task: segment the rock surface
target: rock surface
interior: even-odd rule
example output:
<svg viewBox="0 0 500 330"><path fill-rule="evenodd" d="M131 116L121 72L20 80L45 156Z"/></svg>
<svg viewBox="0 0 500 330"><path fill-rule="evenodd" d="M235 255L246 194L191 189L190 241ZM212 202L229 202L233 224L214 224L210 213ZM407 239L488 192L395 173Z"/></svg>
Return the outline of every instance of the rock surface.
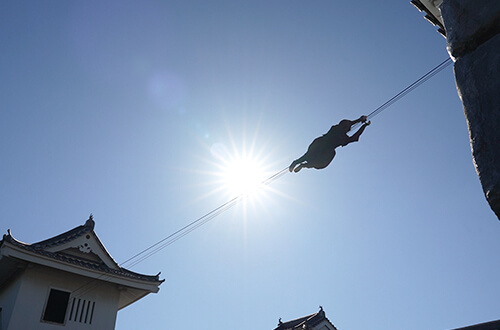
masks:
<svg viewBox="0 0 500 330"><path fill-rule="evenodd" d="M447 45L449 53L455 60L454 70L458 92L463 104L465 116L468 124L471 147L475 167L488 202L500 220L500 1L484 0L444 0L441 6L441 10L447 35Z"/></svg>
<svg viewBox="0 0 500 330"><path fill-rule="evenodd" d="M473 51L480 45L484 43L490 38L500 33L500 1L494 0L443 0L440 8L446 31L447 45L448 51L453 58L459 58Z"/></svg>

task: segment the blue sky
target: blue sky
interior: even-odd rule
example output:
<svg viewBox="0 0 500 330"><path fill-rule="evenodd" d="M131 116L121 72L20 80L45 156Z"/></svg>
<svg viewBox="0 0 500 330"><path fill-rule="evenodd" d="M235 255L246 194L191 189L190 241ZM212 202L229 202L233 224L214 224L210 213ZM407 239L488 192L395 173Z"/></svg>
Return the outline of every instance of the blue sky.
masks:
<svg viewBox="0 0 500 330"><path fill-rule="evenodd" d="M2 212L1 231L12 230L14 237L29 243L48 238L84 223L92 212L99 237L116 260L120 263L232 198L223 182L226 160L246 155L270 175L279 171L304 152L309 143L343 118L353 119L370 112L448 57L445 41L408 1L270 1L79 1L65 2L37 1L0 3L0 167ZM304 170L297 174L287 174L272 183L267 190L239 204L134 267L134 271L152 275L160 271L166 280L158 292L119 312L116 329L161 328L184 329L274 329L280 316L285 320L316 312L321 304L332 322L340 329L448 329L498 319L500 285L497 278L500 225L484 198L472 161L466 125L451 66L374 118L359 142L341 150L327 170Z"/></svg>

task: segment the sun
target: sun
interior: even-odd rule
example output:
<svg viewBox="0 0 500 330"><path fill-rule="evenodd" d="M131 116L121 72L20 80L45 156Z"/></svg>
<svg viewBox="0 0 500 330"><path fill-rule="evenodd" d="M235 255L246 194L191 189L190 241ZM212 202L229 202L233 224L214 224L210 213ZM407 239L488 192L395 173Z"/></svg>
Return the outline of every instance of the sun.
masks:
<svg viewBox="0 0 500 330"><path fill-rule="evenodd" d="M233 150L229 151L224 144L219 143L212 146L211 150L213 155L218 159L217 171L218 183L221 186L220 189L228 194L232 197L242 196L249 197L255 197L262 193L265 185L263 183L269 175L269 171L265 163L265 158L251 152Z"/></svg>
<svg viewBox="0 0 500 330"><path fill-rule="evenodd" d="M223 169L222 180L226 190L230 192L230 194L237 196L241 195L250 196L257 194L262 187L262 183L265 179L265 173L263 165L256 160L248 157L239 157L228 161Z"/></svg>

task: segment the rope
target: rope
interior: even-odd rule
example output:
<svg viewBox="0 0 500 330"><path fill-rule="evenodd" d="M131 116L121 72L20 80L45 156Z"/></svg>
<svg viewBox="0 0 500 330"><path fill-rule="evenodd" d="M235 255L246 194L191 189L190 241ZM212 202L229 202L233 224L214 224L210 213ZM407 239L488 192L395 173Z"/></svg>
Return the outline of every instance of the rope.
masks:
<svg viewBox="0 0 500 330"><path fill-rule="evenodd" d="M248 195L243 193L231 199L225 203L200 217L171 234L133 256L121 263L120 268L129 263L127 267L131 268L155 254L211 220L246 198ZM104 275L104 274L87 282L73 291L73 297L81 297L90 291L103 284L105 280L112 277L112 275ZM286 167L271 176L260 183L260 185L264 186L268 185L288 172L288 167Z"/></svg>
<svg viewBox="0 0 500 330"><path fill-rule="evenodd" d="M132 267L143 261L186 235L206 223L233 206L245 198L246 194L241 194L195 220L168 236L121 263L120 266L130 263L127 267ZM452 63L451 58L448 58L442 62L421 77L383 104L374 110L367 116L368 120L374 117L386 109L390 106L441 71ZM285 174L288 168L283 169L262 182L261 185L267 185Z"/></svg>
<svg viewBox="0 0 500 330"><path fill-rule="evenodd" d="M154 244L121 263L120 266L130 263L127 267L132 267L143 261L186 235L219 215L246 198L247 194L240 194L218 207L195 220ZM274 174L260 183L264 186L268 185L282 176L288 171L288 166ZM138 260L133 261L134 259Z"/></svg>
<svg viewBox="0 0 500 330"><path fill-rule="evenodd" d="M367 115L367 120L369 120L377 115L402 98L441 71L454 62L449 57L448 58L429 71L404 89L393 97L384 103ZM358 123L353 126L351 130L355 130L363 124Z"/></svg>
<svg viewBox="0 0 500 330"><path fill-rule="evenodd" d="M246 198L247 194L240 194L218 207L207 213L157 242L133 256L121 263L120 268L129 263L128 267L132 267L147 259L191 232L213 219ZM367 119L369 120L377 115L425 82L444 69L452 63L451 58L448 58L439 64L400 92L377 108L367 115ZM76 297L76 292L82 290L77 294L80 296L100 285L96 280L102 280L108 277L111 278L111 275L101 275L78 288L73 293ZM288 166L271 176L265 180L261 182L261 185L268 185L288 172ZM354 130L362 123L358 123L350 130Z"/></svg>

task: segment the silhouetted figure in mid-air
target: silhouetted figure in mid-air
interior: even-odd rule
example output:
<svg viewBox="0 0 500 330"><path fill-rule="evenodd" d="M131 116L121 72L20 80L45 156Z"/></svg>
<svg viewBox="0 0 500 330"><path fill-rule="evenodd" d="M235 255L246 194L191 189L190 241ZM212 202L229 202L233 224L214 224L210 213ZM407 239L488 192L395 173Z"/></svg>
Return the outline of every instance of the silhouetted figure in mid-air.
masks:
<svg viewBox="0 0 500 330"><path fill-rule="evenodd" d="M370 121L367 121L367 116L363 116L353 121L345 119L339 122L339 124L332 126L328 132L320 137L317 138L310 144L306 153L298 159L293 161L289 167L289 171L299 172L303 168L309 168L322 169L328 166L335 156L336 154L335 149L339 146L345 146L353 142L357 142L360 136L368 125L370 125ZM348 136L347 134L351 129L352 126L360 122L364 123L358 131L353 136Z"/></svg>

